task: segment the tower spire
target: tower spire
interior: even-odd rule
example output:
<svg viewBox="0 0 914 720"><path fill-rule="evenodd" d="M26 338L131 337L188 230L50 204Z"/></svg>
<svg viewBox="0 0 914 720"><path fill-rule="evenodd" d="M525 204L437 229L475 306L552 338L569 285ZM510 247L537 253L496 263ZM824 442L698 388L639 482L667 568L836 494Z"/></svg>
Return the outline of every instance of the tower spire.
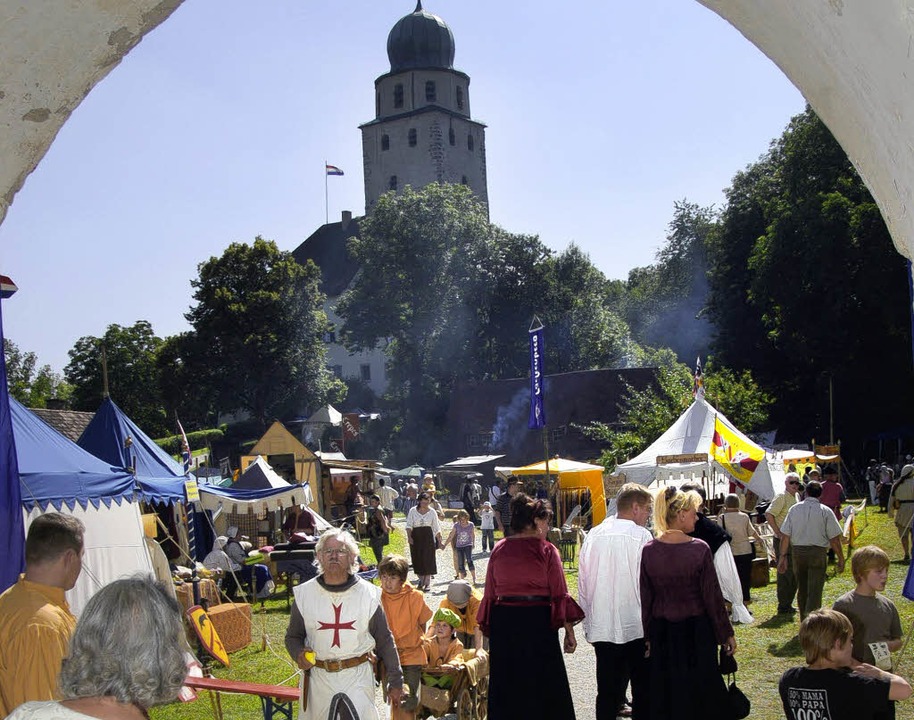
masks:
<svg viewBox="0 0 914 720"><path fill-rule="evenodd" d="M421 2L421 0L417 0L417 4L416 8L413 13L416 13L420 12L423 10Z"/></svg>

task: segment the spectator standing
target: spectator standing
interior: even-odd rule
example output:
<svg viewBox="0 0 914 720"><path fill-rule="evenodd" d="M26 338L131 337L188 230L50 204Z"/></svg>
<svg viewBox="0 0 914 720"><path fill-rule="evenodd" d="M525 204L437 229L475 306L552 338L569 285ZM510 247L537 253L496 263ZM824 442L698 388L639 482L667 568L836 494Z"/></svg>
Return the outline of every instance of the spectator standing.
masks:
<svg viewBox="0 0 914 720"><path fill-rule="evenodd" d="M499 496L494 507L496 512L496 521L498 529L502 531L504 537L509 537L513 532L511 523L512 511L512 500L518 494L519 488L519 482L517 478L512 476L508 479L507 484L506 491Z"/></svg>
<svg viewBox="0 0 914 720"><path fill-rule="evenodd" d="M464 510L460 510L457 515L457 521L453 526L452 530L445 544L452 544L458 559L457 570L459 579L465 579L468 568L472 579L473 587L477 584L476 575L472 555L475 543L475 526L470 520L469 514Z"/></svg>
<svg viewBox="0 0 914 720"><path fill-rule="evenodd" d="M483 502L481 517L482 551L484 552L493 550L495 545L494 534L495 524L496 520L495 513L489 501Z"/></svg>
<svg viewBox="0 0 914 720"><path fill-rule="evenodd" d="M789 509L798 502L797 496L800 484L799 475L795 472L788 472L785 477L785 491L775 497L765 514L766 519L774 534L774 548L776 559L779 563L781 556L781 545L780 541L782 536L781 526L786 518ZM794 614L797 610L792 606L797 592L796 578L793 569L790 547L788 545L784 572L777 572L777 584L778 614Z"/></svg>
<svg viewBox="0 0 914 720"><path fill-rule="evenodd" d="M762 543L749 515L739 510L739 497L732 493L725 496L724 511L718 516L718 521L721 526L730 536L730 544L736 566L742 593L743 602L747 604L751 602L750 591L752 566L755 555L750 538L754 538L757 542Z"/></svg>
<svg viewBox="0 0 914 720"><path fill-rule="evenodd" d="M846 499L846 493L839 481L838 471L834 465L827 465L823 471L822 493L819 501L834 512L837 519L841 520L841 505Z"/></svg>
<svg viewBox="0 0 914 720"><path fill-rule="evenodd" d="M912 518L914 518L914 465L908 464L903 467L898 480L893 485L890 492L889 514L893 519L901 541L904 553L904 562L910 562L910 557L912 530Z"/></svg>
<svg viewBox="0 0 914 720"><path fill-rule="evenodd" d="M842 530L832 511L820 504L821 484L812 480L806 487L807 497L801 502L791 507L781 527L781 555L778 566L779 574L786 571L788 549L792 549L793 569L796 577L798 602L801 619L805 619L812 611L821 607L827 564L827 553L830 546L837 556L837 568L839 573L843 572L844 566L843 548L841 544Z"/></svg>
<svg viewBox="0 0 914 720"><path fill-rule="evenodd" d="M386 514L381 506L381 498L377 495L370 495L366 523L370 546L376 558L376 562L379 566L384 555L384 549L389 543L389 534L390 528Z"/></svg>
<svg viewBox="0 0 914 720"><path fill-rule="evenodd" d="M588 533L582 546L579 559L579 602L585 614L583 626L586 639L594 646L596 657L597 691L596 720L614 720L622 707L629 680L632 687L632 717L636 720L648 717L648 703L646 649L641 617L640 574L642 548L654 539L645 527L651 515L653 497L641 484L629 483L621 487L616 497L617 514L606 519Z"/></svg>
<svg viewBox="0 0 914 720"><path fill-rule="evenodd" d="M380 498L381 506L384 510L388 520L392 519L396 501L400 496L397 490L387 484L384 478L380 478L378 482L379 485L377 493Z"/></svg>
<svg viewBox="0 0 914 720"><path fill-rule="evenodd" d="M84 547L84 526L76 517L57 513L47 513L37 517L29 526L25 549L26 570L17 583L0 595L0 717L6 717L14 708L27 701L51 700L59 696L58 675L77 622L65 598L65 591L73 589L81 572Z"/></svg>
<svg viewBox="0 0 914 720"><path fill-rule="evenodd" d="M293 591L295 597L285 638L285 645L290 655L309 676L306 711L298 713L300 720L325 720L345 708L350 716L368 720L377 720L373 659L376 655L386 665L388 676L388 696L394 705L399 705L402 695L402 673L398 654L381 602L381 589L355 575L358 565L358 545L350 533L334 527L322 533L315 549L320 575L295 587Z"/></svg>
<svg viewBox="0 0 914 720"><path fill-rule="evenodd" d="M779 680L779 691L787 720L804 720L808 718L819 718L831 720L875 720L879 713L890 711L891 701L906 699L911 695L911 687L903 678L870 665L857 662L852 655L852 624L842 613L831 609L819 609L811 612L800 626L799 639L804 652L807 666L788 669Z"/></svg>

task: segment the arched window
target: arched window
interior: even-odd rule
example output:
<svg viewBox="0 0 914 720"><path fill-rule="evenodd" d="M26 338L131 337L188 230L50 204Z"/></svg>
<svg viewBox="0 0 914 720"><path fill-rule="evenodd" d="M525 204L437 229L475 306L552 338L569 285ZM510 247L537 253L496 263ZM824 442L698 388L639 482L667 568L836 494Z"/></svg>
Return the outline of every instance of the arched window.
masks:
<svg viewBox="0 0 914 720"><path fill-rule="evenodd" d="M469 151L473 151L475 146L474 138L472 134L468 134L467 139L467 147Z"/></svg>
<svg viewBox="0 0 914 720"><path fill-rule="evenodd" d="M404 103L404 90L403 85L398 83L394 88L394 108L402 108Z"/></svg>
<svg viewBox="0 0 914 720"><path fill-rule="evenodd" d="M425 93L427 102L436 102L436 83L430 80L425 83Z"/></svg>
<svg viewBox="0 0 914 720"><path fill-rule="evenodd" d="M456 103L458 109L463 110L464 108L464 92L462 86L456 86Z"/></svg>
<svg viewBox="0 0 914 720"><path fill-rule="evenodd" d="M466 175L463 175L461 181L462 184L464 185L468 185L468 179Z"/></svg>
<svg viewBox="0 0 914 720"><path fill-rule="evenodd" d="M408 133L408 143L410 147L415 147L417 144L417 132L415 128L411 128Z"/></svg>
<svg viewBox="0 0 914 720"><path fill-rule="evenodd" d="M381 140L381 151L388 151L390 146L390 139L388 134L383 134Z"/></svg>
<svg viewBox="0 0 914 720"><path fill-rule="evenodd" d="M452 126L449 130L449 142L451 146L455 146L456 144L456 135L455 131Z"/></svg>
<svg viewBox="0 0 914 720"><path fill-rule="evenodd" d="M398 179L396 175L391 175L389 181L389 190L397 191L398 187Z"/></svg>

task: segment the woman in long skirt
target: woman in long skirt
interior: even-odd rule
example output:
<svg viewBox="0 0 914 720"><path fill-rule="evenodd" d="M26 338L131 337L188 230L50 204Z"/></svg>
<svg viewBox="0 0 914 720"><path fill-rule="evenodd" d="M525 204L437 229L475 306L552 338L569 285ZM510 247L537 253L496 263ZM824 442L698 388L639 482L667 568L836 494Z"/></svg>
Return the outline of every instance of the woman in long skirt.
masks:
<svg viewBox="0 0 914 720"><path fill-rule="evenodd" d="M490 667L488 713L489 720L574 720L575 714L558 633L559 628L565 628L564 652L575 652L576 642L573 625L583 619L584 613L568 593L558 549L545 539L552 515L548 502L532 499L520 492L511 501L513 534L498 543L491 554L487 570L485 593L477 615L478 624L490 642Z"/></svg>
<svg viewBox="0 0 914 720"><path fill-rule="evenodd" d="M409 511L406 522L406 530L411 556L413 569L419 578L418 589L428 591L430 586L431 577L437 573L436 558L436 550L441 546L441 534L440 525L437 513L429 507L430 499L429 493L423 492L418 495L418 505Z"/></svg>
<svg viewBox="0 0 914 720"><path fill-rule="evenodd" d="M649 720L729 720L725 685L718 664L718 645L727 655L735 653L736 643L708 546L704 541L690 537L686 534L693 531L702 499L695 491L682 492L673 486L658 493L655 502L655 526L662 534L643 548L640 581L643 626L650 660Z"/></svg>

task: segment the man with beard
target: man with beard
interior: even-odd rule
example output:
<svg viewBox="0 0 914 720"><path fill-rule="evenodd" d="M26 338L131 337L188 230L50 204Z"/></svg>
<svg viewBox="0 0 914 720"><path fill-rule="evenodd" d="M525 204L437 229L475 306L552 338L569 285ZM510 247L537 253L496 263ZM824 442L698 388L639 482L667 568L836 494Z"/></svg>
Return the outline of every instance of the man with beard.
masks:
<svg viewBox="0 0 914 720"><path fill-rule="evenodd" d="M397 650L382 607L380 588L354 575L358 560L358 545L349 533L337 528L323 532L315 550L320 569L319 576L293 588L295 600L285 638L287 651L304 671L299 720L377 720L374 673L371 657L374 653L384 662L388 673L390 701L397 705L402 697L402 673Z"/></svg>

